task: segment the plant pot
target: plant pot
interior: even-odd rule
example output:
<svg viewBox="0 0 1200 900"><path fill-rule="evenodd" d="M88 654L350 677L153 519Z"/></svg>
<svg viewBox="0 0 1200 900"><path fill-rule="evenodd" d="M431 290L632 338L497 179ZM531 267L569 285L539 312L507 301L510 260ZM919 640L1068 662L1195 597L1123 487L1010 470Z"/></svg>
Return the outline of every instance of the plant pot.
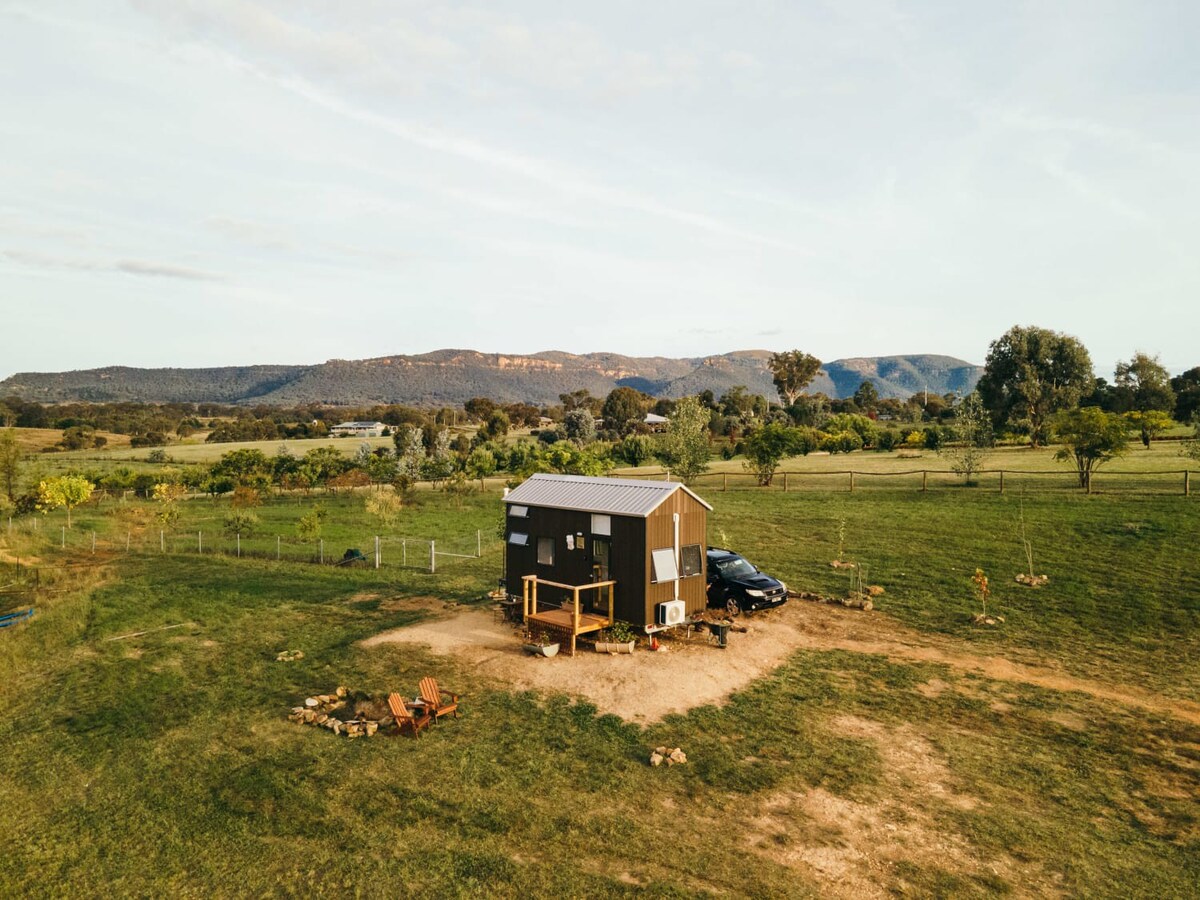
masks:
<svg viewBox="0 0 1200 900"><path fill-rule="evenodd" d="M537 655L549 658L553 657L559 652L560 643L547 644L549 645L529 644L523 644L522 647L524 651L533 655Z"/></svg>
<svg viewBox="0 0 1200 900"><path fill-rule="evenodd" d="M595 646L597 652L602 653L616 654L618 653L629 654L633 653L635 645L635 640L631 640L623 643L603 642L597 642Z"/></svg>

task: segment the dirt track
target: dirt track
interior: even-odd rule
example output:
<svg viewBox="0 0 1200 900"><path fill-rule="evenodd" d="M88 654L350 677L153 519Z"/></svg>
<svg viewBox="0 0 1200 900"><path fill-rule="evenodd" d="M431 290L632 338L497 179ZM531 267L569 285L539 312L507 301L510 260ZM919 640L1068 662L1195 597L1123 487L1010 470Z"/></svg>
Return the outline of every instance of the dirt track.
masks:
<svg viewBox="0 0 1200 900"><path fill-rule="evenodd" d="M668 651L660 654L642 653L611 657L583 651L573 659L563 656L550 660L530 658L521 652L511 626L495 622L490 611L469 611L381 634L363 641L364 646L398 643L426 644L435 653L456 656L480 672L518 688L566 692L586 698L603 711L615 713L631 721L649 722L702 705L723 702L730 694L783 663L796 649L835 650L881 655L893 660L936 663L996 680L1033 685L1057 691L1077 691L1107 702L1138 708L1200 725L1200 704L1163 698L1132 687L1078 678L1052 668L1018 663L1002 657L964 652L961 641L911 630L882 613L793 601L785 607L748 620L749 633L731 635L729 649L722 651L701 638L667 642Z"/></svg>

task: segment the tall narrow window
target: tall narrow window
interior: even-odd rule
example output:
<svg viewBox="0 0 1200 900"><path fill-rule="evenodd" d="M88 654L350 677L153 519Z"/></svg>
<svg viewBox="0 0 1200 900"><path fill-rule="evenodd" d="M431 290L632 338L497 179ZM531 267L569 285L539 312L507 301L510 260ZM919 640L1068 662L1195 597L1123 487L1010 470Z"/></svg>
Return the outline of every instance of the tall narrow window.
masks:
<svg viewBox="0 0 1200 900"><path fill-rule="evenodd" d="M554 565L554 554L555 546L553 537L539 537L537 540L537 562L541 565Z"/></svg>
<svg viewBox="0 0 1200 900"><path fill-rule="evenodd" d="M658 583L677 580L678 574L673 548L665 548L652 550L652 581Z"/></svg>
<svg viewBox="0 0 1200 900"><path fill-rule="evenodd" d="M701 574L701 549L699 544L682 546L681 553L681 559L682 577L687 577Z"/></svg>

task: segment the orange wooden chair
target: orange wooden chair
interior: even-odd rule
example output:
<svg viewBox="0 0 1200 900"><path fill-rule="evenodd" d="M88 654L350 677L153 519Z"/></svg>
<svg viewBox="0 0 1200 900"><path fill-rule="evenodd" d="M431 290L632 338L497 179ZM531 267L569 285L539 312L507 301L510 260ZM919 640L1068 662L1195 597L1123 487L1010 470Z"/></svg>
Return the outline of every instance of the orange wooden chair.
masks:
<svg viewBox="0 0 1200 900"><path fill-rule="evenodd" d="M431 714L427 712L413 713L406 705L398 693L391 693L388 698L389 707L397 726L397 733L403 733L406 729L419 738L420 730L429 725L432 720Z"/></svg>
<svg viewBox="0 0 1200 900"><path fill-rule="evenodd" d="M459 695L439 689L436 679L427 676L420 681L420 694L430 712L433 714L435 721L445 714L453 713L454 717L458 717L458 705ZM442 697L449 697L448 701L443 701Z"/></svg>

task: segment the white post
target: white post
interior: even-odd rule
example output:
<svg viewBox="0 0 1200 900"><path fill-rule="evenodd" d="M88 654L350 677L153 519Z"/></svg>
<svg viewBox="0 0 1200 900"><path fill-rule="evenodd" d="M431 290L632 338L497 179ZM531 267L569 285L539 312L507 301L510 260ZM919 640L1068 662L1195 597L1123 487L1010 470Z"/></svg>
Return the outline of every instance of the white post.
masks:
<svg viewBox="0 0 1200 900"><path fill-rule="evenodd" d="M375 538L375 568L379 570L381 561L380 537L376 535Z"/></svg>
<svg viewBox="0 0 1200 900"><path fill-rule="evenodd" d="M65 549L65 526L62 526L62 548Z"/></svg>
<svg viewBox="0 0 1200 900"><path fill-rule="evenodd" d="M436 570L436 562L435 541L431 539L430 542L430 573L434 574Z"/></svg>
<svg viewBox="0 0 1200 900"><path fill-rule="evenodd" d="M319 539L319 562L323 564L323 539Z"/></svg>
<svg viewBox="0 0 1200 900"><path fill-rule="evenodd" d="M402 566L406 566L407 562L406 549L406 539L402 539Z"/></svg>
<svg viewBox="0 0 1200 900"><path fill-rule="evenodd" d="M476 557L479 558L481 557L481 530L477 529L477 550Z"/></svg>
<svg viewBox="0 0 1200 900"><path fill-rule="evenodd" d="M160 552L165 552L165 538L164 531L160 529Z"/></svg>
<svg viewBox="0 0 1200 900"><path fill-rule="evenodd" d="M236 554L239 559L240 557L240 530L236 535Z"/></svg>
<svg viewBox="0 0 1200 900"><path fill-rule="evenodd" d="M198 531L198 553L202 553L202 531Z"/></svg>
<svg viewBox="0 0 1200 900"><path fill-rule="evenodd" d="M277 535L277 562L281 557L281 536Z"/></svg>
<svg viewBox="0 0 1200 900"><path fill-rule="evenodd" d="M91 550L94 555L96 546L96 534L94 530L92 533L92 545Z"/></svg>

